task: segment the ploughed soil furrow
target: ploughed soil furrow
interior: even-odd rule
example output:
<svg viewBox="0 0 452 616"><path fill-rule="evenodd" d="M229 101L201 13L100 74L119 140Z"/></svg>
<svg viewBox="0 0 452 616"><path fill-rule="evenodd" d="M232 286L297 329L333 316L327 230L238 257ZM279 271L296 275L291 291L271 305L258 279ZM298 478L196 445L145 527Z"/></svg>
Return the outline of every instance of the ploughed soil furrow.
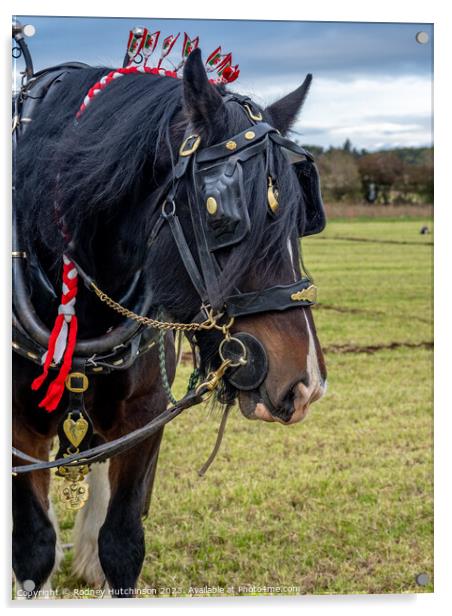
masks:
<svg viewBox="0 0 452 616"><path fill-rule="evenodd" d="M400 348L415 349L433 349L434 345L433 341L424 341L416 343L412 342L394 341L394 342L370 345L340 344L334 344L321 347L324 354L340 353L361 353L372 354L384 350L395 350ZM185 364L192 361L192 356L191 352L183 351L181 358L181 363Z"/></svg>
<svg viewBox="0 0 452 616"><path fill-rule="evenodd" d="M383 350L393 350L401 348L410 348L417 349L421 348L428 349L433 349L433 341L424 341L416 343L410 342L403 342L395 341L390 343L370 345L360 345L346 344L330 345L322 347L323 353L364 353L371 354Z"/></svg>
<svg viewBox="0 0 452 616"><path fill-rule="evenodd" d="M409 245L424 246L433 246L433 241L425 242L420 242L397 240L384 239L368 238L355 237L343 236L327 236L325 237L321 236L316 240L325 240L327 241L332 240L356 242L363 242L383 244Z"/></svg>

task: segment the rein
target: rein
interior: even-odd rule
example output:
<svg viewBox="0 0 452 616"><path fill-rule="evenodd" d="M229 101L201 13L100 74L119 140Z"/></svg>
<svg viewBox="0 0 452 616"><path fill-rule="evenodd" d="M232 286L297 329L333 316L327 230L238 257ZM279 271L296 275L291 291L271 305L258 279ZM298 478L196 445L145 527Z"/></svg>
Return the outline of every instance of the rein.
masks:
<svg viewBox="0 0 452 616"><path fill-rule="evenodd" d="M16 448L12 448L13 455L22 460L32 462L31 464L16 466L12 468L13 475L25 474L30 472L62 467L67 468L87 466L93 463L103 462L112 457L123 453L151 436L176 417L183 411L204 401L206 394L211 394L213 390L209 382L204 382L196 390L187 394L179 401L144 426L124 436L81 452L69 455L48 461L40 460L29 455Z"/></svg>

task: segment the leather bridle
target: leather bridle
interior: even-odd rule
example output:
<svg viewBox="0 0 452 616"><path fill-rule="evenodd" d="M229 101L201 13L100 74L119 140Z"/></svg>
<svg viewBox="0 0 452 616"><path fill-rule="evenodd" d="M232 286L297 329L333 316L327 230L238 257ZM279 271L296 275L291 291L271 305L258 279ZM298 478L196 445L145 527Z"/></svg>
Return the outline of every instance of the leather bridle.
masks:
<svg viewBox="0 0 452 616"><path fill-rule="evenodd" d="M219 183L224 182L224 176L233 176L235 170L252 157L271 151L272 146L278 146L296 160L302 160L313 166L314 160L310 153L295 143L281 136L277 130L266 122L255 120L262 117L249 98L228 94L223 101L238 103L250 121L252 128L244 130L224 142L207 147L202 147L201 138L188 126L171 179L171 184L163 203L160 219L157 223L157 233L154 229L154 239L165 222L169 227L182 261L203 306L208 305L230 317L237 317L271 311L280 311L299 306L312 306L315 302L315 288L311 279L303 276L298 280L288 285L277 285L247 293L236 293L225 297L220 289L218 275L221 269L214 250L225 247L225 243L209 234L210 230L205 221L216 217L208 212L208 200L213 200L217 208L218 190L213 197L202 190L203 169L220 168ZM182 180L189 176L192 195L188 200L199 265L191 251L178 215L178 194ZM235 216L234 222L249 215L244 206L237 213L237 204L232 202L239 191L230 190L220 194L221 205L226 212L232 212ZM267 172L270 177L276 175L270 167ZM232 237L227 245L237 244ZM240 181L233 178L232 185Z"/></svg>

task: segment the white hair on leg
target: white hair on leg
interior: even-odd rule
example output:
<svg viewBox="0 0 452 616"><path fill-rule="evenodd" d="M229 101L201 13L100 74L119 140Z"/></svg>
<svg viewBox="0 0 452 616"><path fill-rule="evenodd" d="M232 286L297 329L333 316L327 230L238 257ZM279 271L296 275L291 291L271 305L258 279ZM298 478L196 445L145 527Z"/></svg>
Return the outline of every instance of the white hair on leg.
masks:
<svg viewBox="0 0 452 616"><path fill-rule="evenodd" d="M89 485L89 498L87 504L77 513L74 531L74 556L72 568L76 576L95 588L102 588L105 583L105 576L99 560L98 549L98 537L100 529L105 520L110 498L110 488L108 472L109 462L94 464L87 478Z"/></svg>
<svg viewBox="0 0 452 616"><path fill-rule="evenodd" d="M52 575L59 570L64 555L62 546L60 541L59 532L59 524L56 515L54 507L52 502L50 500L48 512L48 516L54 528L56 535L55 558L55 563L52 571Z"/></svg>

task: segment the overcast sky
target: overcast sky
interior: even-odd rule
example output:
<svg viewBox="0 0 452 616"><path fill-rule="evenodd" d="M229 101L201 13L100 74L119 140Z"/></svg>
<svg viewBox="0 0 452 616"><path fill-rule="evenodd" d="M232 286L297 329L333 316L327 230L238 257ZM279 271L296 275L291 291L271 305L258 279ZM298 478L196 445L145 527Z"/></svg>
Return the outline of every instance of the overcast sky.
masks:
<svg viewBox="0 0 452 616"><path fill-rule="evenodd" d="M121 66L130 27L138 25L161 31L161 37L181 32L181 41L185 30L192 38L199 35L204 58L220 44L223 52L232 51L234 63L240 64L240 76L232 89L251 95L258 103L268 104L298 86L309 71L314 77L309 98L295 127L296 138L306 144L341 146L348 137L357 148L377 149L387 147L424 146L432 144L433 25L428 24L380 24L370 23L237 21L99 18L20 17L21 23L32 23L36 28L36 35L28 40L36 70L68 60L76 60L95 65ZM425 31L430 38L427 44L419 44L416 40L416 32ZM180 54L181 42L175 46L176 55Z"/></svg>

